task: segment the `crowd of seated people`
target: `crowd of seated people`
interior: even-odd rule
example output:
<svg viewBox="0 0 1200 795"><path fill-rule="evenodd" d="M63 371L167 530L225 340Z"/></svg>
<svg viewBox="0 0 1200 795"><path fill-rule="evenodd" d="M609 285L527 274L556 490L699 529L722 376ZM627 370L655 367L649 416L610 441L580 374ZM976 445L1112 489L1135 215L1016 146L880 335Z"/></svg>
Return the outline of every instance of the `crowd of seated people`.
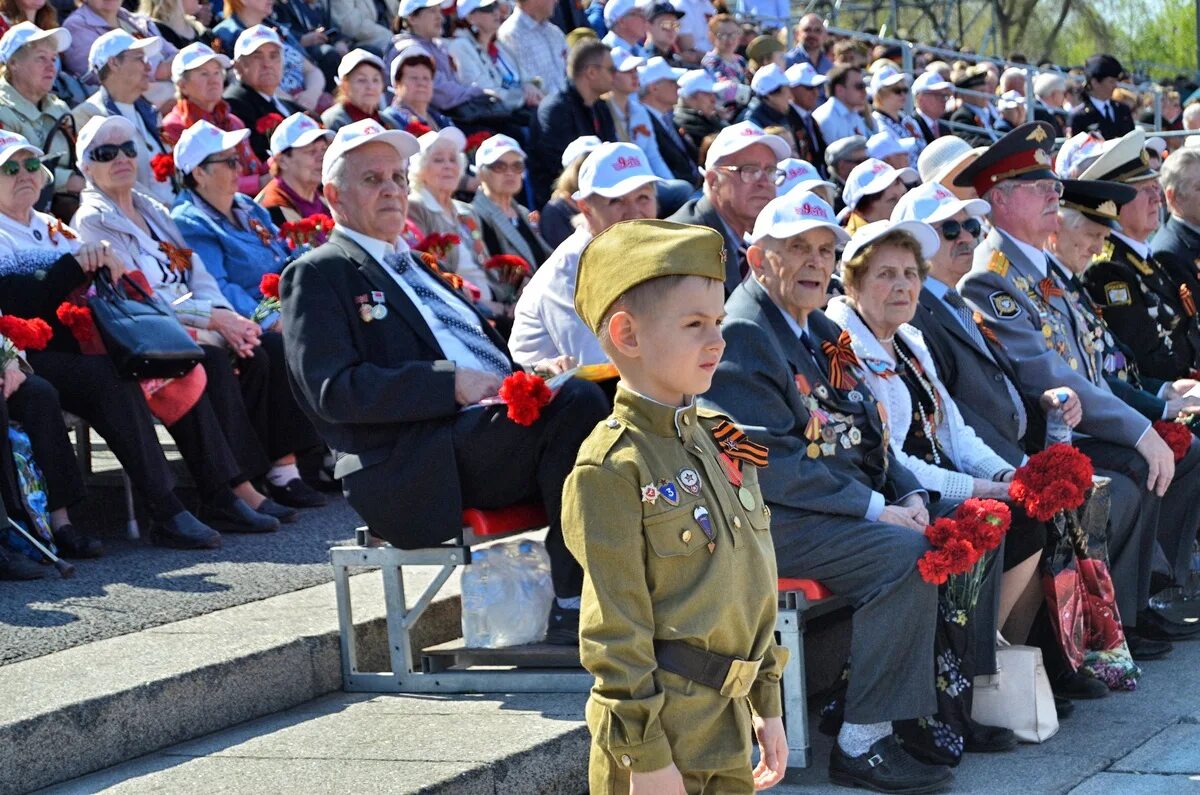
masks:
<svg viewBox="0 0 1200 795"><path fill-rule="evenodd" d="M555 591L551 637L575 642L581 577L556 528L561 486L579 443L604 415L604 390L572 386L544 422L523 430L461 410L491 396L517 368L548 374L608 359L573 303L579 256L592 238L623 220L657 218L714 228L724 239L727 350L704 402L731 416L772 454L762 478L781 575L816 578L854 605L852 661L891 657L890 667L852 667L832 767L839 778L885 790L944 785L949 770L893 737L892 724L933 714L938 590L916 574L926 525L972 496L1005 500L1015 471L1044 445L1046 420L1063 418L1114 494L1106 541L1120 619L1133 661L1154 660L1197 631L1151 610L1152 594L1186 578L1200 516L1196 443L1174 457L1153 423L1199 415L1200 323L1194 298L1200 290L1200 149L1138 128L1189 129L1185 86L1166 86L1157 116L1112 55L1094 55L1078 70L918 55L908 72L897 48L834 37L815 13L788 28L699 0L596 0L580 12L589 27L557 26L563 12L553 0L339 1L150 0L134 11L115 0L87 0L67 15L46 2L0 1L0 312L49 324L50 342L5 358L0 406L26 433L45 482L45 519L63 556L103 555L103 536L76 526L70 513L86 496L62 412L79 417L111 447L149 515L154 542L193 550L221 546L227 534L273 532L327 501L317 482L337 482L380 539L416 546L398 514L450 538L460 509L542 498L550 514ZM974 673L994 671L994 634L1042 645L1060 708L1109 691L1054 651L1036 575L1054 528L1017 512L972 621ZM124 377L79 318L101 280L136 284L163 301L203 352L203 361L167 389ZM7 514L26 525L30 508L0 439L0 491ZM184 504L154 425L173 436L200 497ZM0 579L38 578L47 570L0 536ZM966 726L965 751L1007 750L1013 739L993 726ZM853 387L830 369L830 349L860 368ZM902 652L893 644L897 626L911 639Z"/></svg>

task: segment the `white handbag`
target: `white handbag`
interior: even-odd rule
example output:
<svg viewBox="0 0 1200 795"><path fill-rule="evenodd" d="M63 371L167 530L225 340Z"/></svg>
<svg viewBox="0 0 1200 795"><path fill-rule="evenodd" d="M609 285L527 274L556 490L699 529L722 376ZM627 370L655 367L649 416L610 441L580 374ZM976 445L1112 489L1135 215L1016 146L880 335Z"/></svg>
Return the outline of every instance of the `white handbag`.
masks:
<svg viewBox="0 0 1200 795"><path fill-rule="evenodd" d="M995 675L977 676L974 680L972 718L981 724L1009 728L1021 742L1042 743L1057 733L1059 726L1053 695L1043 662L1040 648L1010 644L998 635L998 647L996 651L997 671Z"/></svg>

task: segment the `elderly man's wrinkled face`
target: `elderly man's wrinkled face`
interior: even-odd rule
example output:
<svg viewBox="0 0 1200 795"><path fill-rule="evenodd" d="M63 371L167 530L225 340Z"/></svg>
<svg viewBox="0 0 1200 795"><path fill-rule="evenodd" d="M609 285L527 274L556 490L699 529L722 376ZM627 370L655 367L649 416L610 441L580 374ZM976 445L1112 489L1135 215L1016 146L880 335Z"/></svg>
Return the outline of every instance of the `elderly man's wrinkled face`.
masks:
<svg viewBox="0 0 1200 795"><path fill-rule="evenodd" d="M777 161L773 151L766 144L755 143L740 151L720 159L713 170L706 177L706 191L710 192L713 201L724 215L744 219L746 228L753 227L754 220L776 193L775 184ZM755 169L757 169L757 178L746 179ZM743 168L750 168L749 172L742 173Z"/></svg>
<svg viewBox="0 0 1200 795"><path fill-rule="evenodd" d="M1051 238L1051 244L1055 255L1073 274L1080 275L1088 268L1093 258L1102 251L1110 231L1108 227L1085 217L1079 217L1073 222L1062 221L1058 230Z"/></svg>
<svg viewBox="0 0 1200 795"><path fill-rule="evenodd" d="M867 152L865 147L852 151L834 164L834 171L836 176L841 183L845 183L851 171L867 159Z"/></svg>
<svg viewBox="0 0 1200 795"><path fill-rule="evenodd" d="M750 247L747 254L753 276L761 284L776 305L794 319L801 321L811 312L824 306L827 299L826 292L836 260L836 236L828 228L818 228L784 240L767 237Z"/></svg>
<svg viewBox="0 0 1200 795"><path fill-rule="evenodd" d="M1191 224L1200 226L1200 166L1193 165L1185 171L1177 187L1167 192L1166 199L1171 212Z"/></svg>
<svg viewBox="0 0 1200 795"><path fill-rule="evenodd" d="M978 244L981 231L979 219L971 217L963 210L951 217L934 225L935 230L939 232L940 242L939 249L930 262L932 276L950 287L954 287L958 282L972 267L974 251Z"/></svg>
<svg viewBox="0 0 1200 795"><path fill-rule="evenodd" d="M1133 186L1137 188L1137 195L1135 199L1121 208L1119 217L1122 228L1127 234L1139 240L1147 240L1159 225L1159 213L1162 202L1162 193L1157 179L1140 182Z"/></svg>
<svg viewBox="0 0 1200 795"><path fill-rule="evenodd" d="M993 204L993 215L997 226L1032 245L1042 245L1048 236L1058 229L1058 207L1063 188L1062 183L1057 180L1042 179L1034 181L1008 181L987 192L985 198Z"/></svg>
<svg viewBox="0 0 1200 795"><path fill-rule="evenodd" d="M695 109L705 116L711 116L715 114L717 104L715 92L696 92L682 99L684 104Z"/></svg>
<svg viewBox="0 0 1200 795"><path fill-rule="evenodd" d="M237 60L235 68L241 80L246 86L267 95L273 94L278 87L282 76L283 63L281 47L272 43L268 43L260 46L253 52Z"/></svg>
<svg viewBox="0 0 1200 795"><path fill-rule="evenodd" d="M334 212L337 221L373 238L391 242L399 238L405 227L408 202L408 187L407 164L393 146L382 142L374 141L358 147L346 154L342 179L325 186L324 194Z"/></svg>

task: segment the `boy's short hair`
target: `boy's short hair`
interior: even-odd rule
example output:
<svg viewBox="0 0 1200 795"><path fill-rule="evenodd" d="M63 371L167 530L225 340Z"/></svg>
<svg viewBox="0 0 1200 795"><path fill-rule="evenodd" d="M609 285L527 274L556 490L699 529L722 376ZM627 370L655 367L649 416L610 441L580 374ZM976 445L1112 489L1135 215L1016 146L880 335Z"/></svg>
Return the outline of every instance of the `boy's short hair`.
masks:
<svg viewBox="0 0 1200 795"><path fill-rule="evenodd" d="M597 335L602 350L611 358L615 352L608 330L612 318L619 312L624 311L636 316L643 315L652 310L675 288L690 278L705 278L686 275L669 275L650 279L634 286L617 298L603 316Z"/></svg>

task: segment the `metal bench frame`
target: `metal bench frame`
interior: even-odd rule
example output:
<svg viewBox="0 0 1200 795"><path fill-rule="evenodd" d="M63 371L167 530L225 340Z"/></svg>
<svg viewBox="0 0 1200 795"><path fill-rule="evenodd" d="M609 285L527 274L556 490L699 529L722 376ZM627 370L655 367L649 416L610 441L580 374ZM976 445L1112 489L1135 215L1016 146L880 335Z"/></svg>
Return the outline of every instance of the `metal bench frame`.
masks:
<svg viewBox="0 0 1200 795"><path fill-rule="evenodd" d="M412 650L411 631L456 568L470 563L470 546L506 536L478 538L466 527L462 545L406 550L387 545L379 546L351 545L334 547L330 550L338 612L343 688L348 692L429 693L552 693L589 691L594 679L587 671L561 670L456 670L425 672L417 663ZM776 629L782 646L789 650L789 659L782 674L784 719L788 730L789 768L807 768L812 758L808 721L805 679L804 634L806 617L816 617L846 604L837 597L811 601L800 591L780 591ZM351 567L379 567L383 578L391 672L359 671L349 579ZM404 581L403 566L440 566L440 570L409 608ZM358 540L365 541L367 528L358 528Z"/></svg>

